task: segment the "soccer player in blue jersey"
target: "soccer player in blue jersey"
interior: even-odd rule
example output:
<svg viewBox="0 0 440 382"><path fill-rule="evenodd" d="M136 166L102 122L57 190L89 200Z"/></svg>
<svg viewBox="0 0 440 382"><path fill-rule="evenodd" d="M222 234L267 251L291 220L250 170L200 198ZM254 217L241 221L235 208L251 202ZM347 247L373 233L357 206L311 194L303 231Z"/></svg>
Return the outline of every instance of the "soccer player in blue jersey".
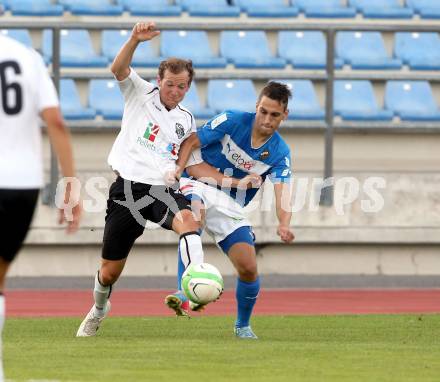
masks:
<svg viewBox="0 0 440 382"><path fill-rule="evenodd" d="M256 104L256 112L226 111L213 118L187 139L181 148L178 164L187 163L186 171L180 180L180 188L183 194L192 201L193 207L202 204L202 218L206 229L233 264L238 274L236 291L237 315L234 332L238 338L257 338L250 326L249 322L260 288L253 231L250 223L244 215L243 209L252 199L267 176L273 182L275 194L278 223L277 232L283 242L290 243L295 238L290 226L291 215L290 198L291 161L289 147L277 131L282 121L286 119L288 114L288 99L292 96L289 88L283 84L271 81L262 89ZM179 315L187 315L189 302L183 294L179 291L166 297L165 303ZM181 256L179 251L178 289L180 290L180 280L185 268L190 264L200 260ZM202 307L191 303L191 310L198 310Z"/></svg>

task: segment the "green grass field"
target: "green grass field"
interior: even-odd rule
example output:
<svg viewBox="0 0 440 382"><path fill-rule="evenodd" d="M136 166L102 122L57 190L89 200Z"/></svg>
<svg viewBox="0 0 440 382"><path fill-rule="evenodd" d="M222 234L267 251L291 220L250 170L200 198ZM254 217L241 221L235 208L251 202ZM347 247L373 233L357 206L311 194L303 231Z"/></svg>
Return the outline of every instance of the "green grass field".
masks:
<svg viewBox="0 0 440 382"><path fill-rule="evenodd" d="M23 319L8 319L4 331L4 362L7 381L49 380L54 381L203 381L395 381L440 381L440 315L381 315L377 316L292 316L254 317L253 329L260 337L259 341L237 340L232 334L233 317L202 317L189 320L173 318L125 318L111 317L105 321L96 338L77 338L73 336L81 320L77 318Z"/></svg>

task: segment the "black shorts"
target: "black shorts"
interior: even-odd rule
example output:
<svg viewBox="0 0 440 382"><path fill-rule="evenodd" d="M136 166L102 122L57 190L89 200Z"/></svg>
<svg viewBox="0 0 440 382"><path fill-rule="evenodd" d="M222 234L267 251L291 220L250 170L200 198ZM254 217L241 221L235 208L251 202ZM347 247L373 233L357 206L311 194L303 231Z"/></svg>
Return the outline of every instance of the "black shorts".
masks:
<svg viewBox="0 0 440 382"><path fill-rule="evenodd" d="M39 189L0 189L0 231L1 243L0 256L7 262L11 262L19 251L23 243L31 223L38 197Z"/></svg>
<svg viewBox="0 0 440 382"><path fill-rule="evenodd" d="M175 191L171 188L160 185L152 185L129 181L119 177L110 187L106 213L102 255L102 259L113 260L118 260L125 259L136 239L143 233L147 220L158 224L167 230L171 230L174 217L178 212L185 209L191 210L190 202L180 193Z"/></svg>

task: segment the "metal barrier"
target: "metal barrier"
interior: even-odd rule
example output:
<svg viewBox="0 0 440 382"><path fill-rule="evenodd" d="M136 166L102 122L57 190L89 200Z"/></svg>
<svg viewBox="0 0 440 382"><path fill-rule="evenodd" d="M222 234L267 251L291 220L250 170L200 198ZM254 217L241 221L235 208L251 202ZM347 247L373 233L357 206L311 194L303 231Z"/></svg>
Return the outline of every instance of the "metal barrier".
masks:
<svg viewBox="0 0 440 382"><path fill-rule="evenodd" d="M325 113L325 122L323 126L319 124L311 124L316 128L324 127L325 131L325 154L323 178L327 179L333 176L333 139L335 127L344 130L364 130L374 127L375 131L386 126L382 123L347 123L335 124L333 112L333 88L335 79L375 79L379 80L392 79L426 79L431 81L440 82L440 73L425 75L418 73L407 73L403 75L398 73L383 74L365 73L359 74L354 71L347 73L335 73L334 66L335 36L338 31L419 32L440 32L440 23L401 23L382 24L363 21L355 23L323 23L269 22L243 22L237 23L236 19L228 22L213 22L158 22L157 27L161 30L202 30L211 31L234 30L253 30L276 31L285 30L312 31L322 31L326 34L327 42L327 65L324 73L298 73L294 70L277 72L271 71L264 73L258 72L258 78L274 78L279 77L292 79L297 78L318 79L326 82ZM105 21L88 22L59 22L29 21L17 23L16 21L3 21L1 28L53 29L53 44L52 73L56 88L59 89L59 81L61 76L60 65L60 29L86 29L91 30L114 29L129 29L133 28L133 22L111 22ZM59 176L57 162L53 150L51 150L51 162L50 181L45 190L44 197L44 203L53 205L57 182ZM440 133L440 123L417 123L417 125L409 123L392 124L407 131L412 128L416 131ZM323 189L321 196L321 205L328 206L333 205L333 185ZM247 74L239 74L240 78L256 78L251 69ZM81 74L72 75L68 77L85 78L93 77L94 74L85 75ZM400 131L394 128L395 133Z"/></svg>

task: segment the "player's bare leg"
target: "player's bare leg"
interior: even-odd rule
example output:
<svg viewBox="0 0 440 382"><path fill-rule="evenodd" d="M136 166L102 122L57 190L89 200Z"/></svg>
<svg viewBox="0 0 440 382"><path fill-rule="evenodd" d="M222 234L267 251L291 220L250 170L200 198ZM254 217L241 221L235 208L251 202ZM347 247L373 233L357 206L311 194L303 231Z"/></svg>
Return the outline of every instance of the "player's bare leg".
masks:
<svg viewBox="0 0 440 382"><path fill-rule="evenodd" d="M109 299L112 290L112 286L118 279L125 265L126 259L120 260L110 260L102 259L101 267L95 277L95 284L93 293L95 302L91 309L81 324L77 333L77 337L85 337L94 336L99 328L103 320L107 315L110 310L111 306Z"/></svg>

